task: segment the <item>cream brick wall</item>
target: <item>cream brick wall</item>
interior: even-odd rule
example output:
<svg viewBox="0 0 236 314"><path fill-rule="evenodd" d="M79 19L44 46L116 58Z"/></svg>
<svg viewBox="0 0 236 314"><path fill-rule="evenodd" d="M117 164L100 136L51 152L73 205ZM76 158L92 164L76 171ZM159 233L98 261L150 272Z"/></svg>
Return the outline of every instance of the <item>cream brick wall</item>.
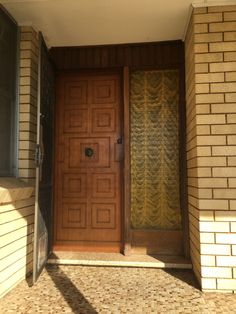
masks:
<svg viewBox="0 0 236 314"><path fill-rule="evenodd" d="M35 169L33 157L36 141L37 115L37 93L38 49L38 36L32 27L21 27L20 44L20 89L19 87L20 95L20 105L19 109L20 113L19 120L19 127L20 131L19 138L19 177L26 182L33 184L35 184Z"/></svg>
<svg viewBox="0 0 236 314"><path fill-rule="evenodd" d="M20 85L19 90L20 95L19 100L19 158L18 162L19 166L19 180L14 178L0 178L0 297L9 291L20 281L25 278L28 273L32 271L33 255L34 207L35 203L35 199L32 195L35 185L35 168L33 158L33 154L36 142L36 126L37 104L37 82L38 40L37 33L30 27L22 27L20 35L20 77L19 81Z"/></svg>
<svg viewBox="0 0 236 314"><path fill-rule="evenodd" d="M195 45L194 40L194 19L192 15L186 37L185 46L186 74L186 93L187 105L186 110L187 124L187 150L188 172L188 194L189 216L190 244L190 252L194 271L199 282L201 282L201 274L200 245L199 218L199 212L196 200L199 194L199 190L197 185L198 181L198 177L205 173L205 177L209 175L209 169L200 168L200 173L198 173L197 162L198 153L197 148L196 135L200 132L197 128L196 117L197 119L196 91L202 88L208 91L209 87L198 84L199 78L196 73L194 57L194 49ZM201 24L201 28L197 31L205 30L204 24ZM204 67L199 68L200 73L206 70ZM209 129L201 130L201 132L210 132L210 126ZM204 77L204 82L208 80ZM197 49L200 49L199 44Z"/></svg>
<svg viewBox="0 0 236 314"><path fill-rule="evenodd" d="M194 271L204 291L212 290L236 292L236 174L236 32L236 6L216 6L218 7L200 8L194 9L189 25L185 41L186 57L186 87L187 109L187 153L188 175L188 193L191 255Z"/></svg>
<svg viewBox="0 0 236 314"><path fill-rule="evenodd" d="M26 187L22 189L18 186L19 182L14 186L14 191L22 195L20 200L12 200L11 202L3 203L3 199L1 194L0 201L0 297L4 295L23 279L24 279L29 272L32 271L33 251L34 212L34 197L30 197L32 193L32 188Z"/></svg>

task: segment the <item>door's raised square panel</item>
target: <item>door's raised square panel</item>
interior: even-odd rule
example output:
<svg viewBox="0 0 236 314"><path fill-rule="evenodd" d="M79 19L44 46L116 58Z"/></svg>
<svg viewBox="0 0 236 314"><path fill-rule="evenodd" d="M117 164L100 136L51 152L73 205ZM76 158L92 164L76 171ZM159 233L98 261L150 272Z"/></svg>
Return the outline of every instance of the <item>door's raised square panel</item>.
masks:
<svg viewBox="0 0 236 314"><path fill-rule="evenodd" d="M95 228L114 229L116 228L116 205L114 204L105 204L93 203L92 206L92 228L97 229Z"/></svg>
<svg viewBox="0 0 236 314"><path fill-rule="evenodd" d="M93 96L92 100L93 104L101 104L99 103L105 104L109 103L110 104L115 102L116 98L116 81L114 80L104 80L100 79L102 80L97 80L92 82L93 90Z"/></svg>
<svg viewBox="0 0 236 314"><path fill-rule="evenodd" d="M73 109L71 110L65 110L64 115L64 132L67 133L86 133L88 130L88 110L86 109Z"/></svg>
<svg viewBox="0 0 236 314"><path fill-rule="evenodd" d="M110 142L109 138L69 138L69 168L98 167L110 167ZM87 156L86 154L86 150L91 149L93 155Z"/></svg>
<svg viewBox="0 0 236 314"><path fill-rule="evenodd" d="M92 175L92 197L97 198L104 198L108 197L111 198L115 197L116 187L116 175L114 174L99 174L97 173Z"/></svg>
<svg viewBox="0 0 236 314"><path fill-rule="evenodd" d="M87 104L88 84L88 82L86 81L74 81L76 82L67 83L65 87L65 105L80 105Z"/></svg>
<svg viewBox="0 0 236 314"><path fill-rule="evenodd" d="M110 132L108 133L115 132L116 130L116 122L115 118L116 116L115 109L111 108L103 108L101 109L93 109L92 112L92 132Z"/></svg>
<svg viewBox="0 0 236 314"><path fill-rule="evenodd" d="M63 228L86 228L86 204L84 203L72 203L68 204L63 204L63 208L62 225Z"/></svg>
<svg viewBox="0 0 236 314"><path fill-rule="evenodd" d="M76 197L85 198L87 195L87 175L85 174L72 174L66 173L68 174L64 174L63 185L63 196L66 197Z"/></svg>

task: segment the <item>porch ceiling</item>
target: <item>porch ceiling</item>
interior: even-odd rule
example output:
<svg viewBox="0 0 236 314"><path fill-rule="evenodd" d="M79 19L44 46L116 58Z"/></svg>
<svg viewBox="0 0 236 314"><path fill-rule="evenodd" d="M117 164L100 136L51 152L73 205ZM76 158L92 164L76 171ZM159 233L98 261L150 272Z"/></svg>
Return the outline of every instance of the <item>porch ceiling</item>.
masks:
<svg viewBox="0 0 236 314"><path fill-rule="evenodd" d="M182 39L187 22L189 9L193 0L0 0L0 1L16 20L21 25L32 25L38 30L42 30L48 46L74 46L95 45L121 43L145 42ZM211 0L199 0L194 2L205 4L213 2Z"/></svg>

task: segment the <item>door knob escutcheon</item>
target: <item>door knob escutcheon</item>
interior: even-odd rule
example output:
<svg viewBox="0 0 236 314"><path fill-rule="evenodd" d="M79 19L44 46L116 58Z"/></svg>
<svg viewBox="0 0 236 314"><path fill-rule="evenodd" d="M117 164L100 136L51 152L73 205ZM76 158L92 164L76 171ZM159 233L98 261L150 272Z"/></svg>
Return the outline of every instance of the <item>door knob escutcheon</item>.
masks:
<svg viewBox="0 0 236 314"><path fill-rule="evenodd" d="M85 149L85 156L88 157L92 157L94 153L93 149L88 147L86 148Z"/></svg>

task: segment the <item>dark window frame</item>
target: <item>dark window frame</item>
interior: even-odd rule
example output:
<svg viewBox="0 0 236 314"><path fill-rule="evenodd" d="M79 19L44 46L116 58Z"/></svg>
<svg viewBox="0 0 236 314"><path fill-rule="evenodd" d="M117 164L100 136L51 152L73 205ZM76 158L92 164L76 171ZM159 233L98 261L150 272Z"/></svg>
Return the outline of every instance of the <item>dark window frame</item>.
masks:
<svg viewBox="0 0 236 314"><path fill-rule="evenodd" d="M19 113L19 62L20 58L19 53L20 52L19 45L19 29L16 22L5 9L1 4L0 6L0 45L1 43L1 36L4 37L4 26L7 35L9 33L13 36L5 41L8 46L12 49L6 57L5 60L1 56L1 51L0 54L0 71L6 67L7 73L2 74L2 80L0 77L0 98L0 107L4 106L3 99L5 96L5 106L10 105L8 109L5 107L6 112L10 113L9 121L5 122L2 116L2 130L0 135L4 141L0 145L0 177L18 176L18 153ZM2 132L4 127L7 127L6 133ZM5 85L4 82L5 77L6 79ZM3 107L2 108L2 112L4 113Z"/></svg>

